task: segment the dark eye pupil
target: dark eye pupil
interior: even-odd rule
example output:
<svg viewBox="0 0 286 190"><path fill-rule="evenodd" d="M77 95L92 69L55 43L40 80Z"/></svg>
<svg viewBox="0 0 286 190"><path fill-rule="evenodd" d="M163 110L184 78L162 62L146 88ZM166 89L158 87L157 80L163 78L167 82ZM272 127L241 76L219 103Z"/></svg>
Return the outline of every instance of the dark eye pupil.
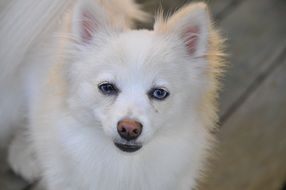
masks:
<svg viewBox="0 0 286 190"><path fill-rule="evenodd" d="M166 90L162 89L153 89L150 94L150 97L158 100L162 100L168 97L169 94Z"/></svg>
<svg viewBox="0 0 286 190"><path fill-rule="evenodd" d="M158 97L163 97L165 95L165 91L161 89L157 89L159 90L155 90L154 94Z"/></svg>
<svg viewBox="0 0 286 190"><path fill-rule="evenodd" d="M110 92L114 90L113 86L109 84L105 85L103 85L102 89L107 92Z"/></svg>
<svg viewBox="0 0 286 190"><path fill-rule="evenodd" d="M110 83L105 83L100 85L99 84L99 89L103 94L108 95L112 95L117 94L118 91L116 87L114 87L116 86Z"/></svg>

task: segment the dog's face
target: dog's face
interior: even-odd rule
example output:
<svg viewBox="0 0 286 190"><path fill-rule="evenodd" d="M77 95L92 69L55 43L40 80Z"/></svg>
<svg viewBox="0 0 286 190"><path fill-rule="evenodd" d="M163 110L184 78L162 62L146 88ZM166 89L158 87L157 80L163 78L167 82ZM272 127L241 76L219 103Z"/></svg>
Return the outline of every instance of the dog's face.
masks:
<svg viewBox="0 0 286 190"><path fill-rule="evenodd" d="M80 121L92 126L102 128L105 134L120 150L128 152L135 152L155 137L159 133L170 130L174 131L179 130L185 118L191 117L195 118L199 100L207 79L205 75L205 70L207 63L204 56L207 46L208 17L206 11L202 9L189 15L178 15L166 23L157 23L153 31L141 30L137 31L125 30L117 30L107 25L108 21L101 10L95 10L85 6L80 6L75 18L80 22L75 22L74 32L79 41L76 45L68 75L70 83L70 90L69 105Z"/></svg>

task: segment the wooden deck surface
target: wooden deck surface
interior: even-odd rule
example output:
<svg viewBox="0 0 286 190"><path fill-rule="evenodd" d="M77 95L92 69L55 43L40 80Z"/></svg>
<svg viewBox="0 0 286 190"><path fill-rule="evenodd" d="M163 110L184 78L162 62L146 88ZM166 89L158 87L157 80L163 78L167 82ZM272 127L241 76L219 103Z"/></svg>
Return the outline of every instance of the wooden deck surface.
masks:
<svg viewBox="0 0 286 190"><path fill-rule="evenodd" d="M218 147L218 158L213 162L213 166L206 178L205 183L200 189L205 190L281 190L286 180L286 103L286 20L286 1L280 0L251 0L235 1L233 0L233 4L224 10L228 15L217 17L219 25L225 35L228 39L228 48L231 66L224 80L224 88L221 94L220 103L221 101L221 126L218 136L220 143Z"/></svg>
<svg viewBox="0 0 286 190"><path fill-rule="evenodd" d="M230 66L226 76L223 81L224 85L221 95L220 129L217 134L220 143L217 148L217 157L212 161L211 168L208 173L205 182L200 185L200 190L282 190L286 179L286 0L207 0L214 15L215 20L224 35L228 39L227 42ZM25 183L7 171L5 164L0 164L0 190L23 190ZM174 10L189 1L183 0L137 0L143 4L145 9L155 13L161 3L165 10ZM0 156L0 163L5 163L3 152Z"/></svg>

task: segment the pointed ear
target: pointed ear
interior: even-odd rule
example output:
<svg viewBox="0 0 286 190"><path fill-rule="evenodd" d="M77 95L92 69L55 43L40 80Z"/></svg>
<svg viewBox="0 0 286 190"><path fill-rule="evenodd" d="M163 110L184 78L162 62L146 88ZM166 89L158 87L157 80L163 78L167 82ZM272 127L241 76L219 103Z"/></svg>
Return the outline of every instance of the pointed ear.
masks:
<svg viewBox="0 0 286 190"><path fill-rule="evenodd" d="M187 6L183 8L178 11L166 21L160 18L156 20L154 28L155 32L161 33L174 36L174 35L181 39L185 46L187 51L190 56L201 56L205 54L207 50L210 23L210 19L208 11L207 5L203 3L195 3Z"/></svg>
<svg viewBox="0 0 286 190"><path fill-rule="evenodd" d="M92 40L96 32L106 29L106 28L108 24L107 14L105 12L102 7L95 2L91 0L81 0L75 7L75 9L73 15L72 30L73 34L80 43L82 43L89 44Z"/></svg>

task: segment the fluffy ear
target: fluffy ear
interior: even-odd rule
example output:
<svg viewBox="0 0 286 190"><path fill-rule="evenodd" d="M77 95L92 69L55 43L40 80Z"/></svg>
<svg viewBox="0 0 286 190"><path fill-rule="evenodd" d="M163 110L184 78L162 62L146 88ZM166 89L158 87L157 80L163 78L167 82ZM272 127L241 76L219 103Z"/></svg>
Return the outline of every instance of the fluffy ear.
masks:
<svg viewBox="0 0 286 190"><path fill-rule="evenodd" d="M201 56L205 54L207 50L210 23L210 19L207 7L207 5L203 3L194 3L196 4L191 4L183 8L178 11L166 21L160 17L155 23L154 30L159 33L160 33L178 36L183 42L186 48L189 55L192 56Z"/></svg>
<svg viewBox="0 0 286 190"><path fill-rule="evenodd" d="M76 38L81 43L89 44L92 40L96 32L103 30L107 28L108 22L107 15L101 6L94 1L90 0L81 0L75 7L75 9L73 15L72 29L73 34Z"/></svg>

